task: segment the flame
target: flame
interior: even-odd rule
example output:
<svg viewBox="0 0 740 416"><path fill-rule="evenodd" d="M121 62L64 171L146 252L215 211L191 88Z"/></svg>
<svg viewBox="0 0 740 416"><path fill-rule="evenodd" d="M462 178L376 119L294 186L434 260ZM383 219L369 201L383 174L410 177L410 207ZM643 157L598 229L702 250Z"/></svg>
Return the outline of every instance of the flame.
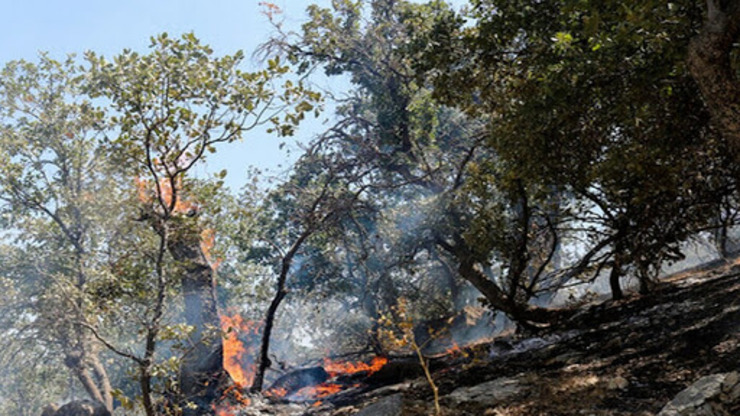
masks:
<svg viewBox="0 0 740 416"><path fill-rule="evenodd" d="M328 382L325 382L320 384L304 387L296 391L289 391L285 388L281 387L272 388L264 392L265 395L276 398L282 398L286 397L292 401L305 401L321 399L340 392L348 388L360 386L359 384L351 385ZM364 362L339 362L333 361L328 358L324 360L323 368L329 375L329 377L334 378L338 376L360 373L373 374L382 368L389 360L384 357L374 357L369 364ZM315 402L314 406L321 405L319 400L317 405Z"/></svg>
<svg viewBox="0 0 740 416"><path fill-rule="evenodd" d="M236 400L229 398L228 402L232 403L236 402L245 405L249 405L249 399L241 396L240 390L253 384L256 371L255 359L260 338L261 330L261 323L245 320L237 314L231 316L221 315L221 326L225 334L223 343L224 367L234 382L234 386L223 394L225 398L231 389ZM329 382L325 382L317 385L304 387L296 391L289 391L285 388L279 387L268 389L262 393L266 396L280 398L287 397L291 400L302 401L314 400L313 406L321 406L321 399L354 386ZM369 363L363 362L341 362L325 359L323 365L324 370L333 378L342 375L347 375L359 373L370 375L381 369L389 360L385 357L375 357ZM223 403L213 407L217 416L234 416L234 407L227 403ZM204 235L203 240L207 247L210 235Z"/></svg>
<svg viewBox="0 0 740 416"><path fill-rule="evenodd" d="M299 390L290 396L301 398L320 399L337 393L347 388L344 386L339 384L329 383L322 383L315 386L311 386L305 387Z"/></svg>
<svg viewBox="0 0 740 416"><path fill-rule="evenodd" d="M244 406L248 406L251 404L251 400L249 398L242 395L241 391L235 388L237 386L232 386L232 393L234 397L235 400L239 403ZM228 391L230 389L227 389L227 393Z"/></svg>
<svg viewBox="0 0 740 416"><path fill-rule="evenodd" d="M226 405L225 407L218 407L214 409L215 411L215 415L218 416L236 416L235 411L235 409L231 406Z"/></svg>
<svg viewBox="0 0 740 416"><path fill-rule="evenodd" d="M231 317L224 315L221 316L221 327L225 334L223 342L223 362L224 368L229 374L237 387L244 388L249 386L253 383L256 372L256 364L254 360L259 339L260 329L261 325L255 322L245 320L237 314ZM246 345L240 337L248 341Z"/></svg>
<svg viewBox="0 0 740 416"><path fill-rule="evenodd" d="M215 231L209 228L203 230L200 235L200 247L207 261L215 272L218 268L222 259L219 258L213 259L211 255L211 251L214 245L215 241Z"/></svg>
<svg viewBox="0 0 740 416"><path fill-rule="evenodd" d="M169 206L171 205L173 197L173 191L172 182L164 178L159 181L160 197L165 206ZM173 212L180 213L186 213L195 207L195 204L180 197L174 196L177 198L174 205ZM182 189L182 181L179 175L175 180L174 186L178 192Z"/></svg>
<svg viewBox="0 0 740 416"><path fill-rule="evenodd" d="M223 350L223 364L224 368L235 383L224 391L220 403L214 404L213 409L216 416L236 416L238 408L251 405L251 400L242 394L242 390L253 383L256 372L256 364L254 360L261 330L261 324L253 321L245 320L238 313L232 316L222 315L220 317L222 330L224 331Z"/></svg>
<svg viewBox="0 0 740 416"><path fill-rule="evenodd" d="M281 398L286 396L288 392L287 389L280 387L276 387L267 390L263 393L265 396L277 398Z"/></svg>
<svg viewBox="0 0 740 416"><path fill-rule="evenodd" d="M134 178L134 182L137 189L138 198L140 202L145 203L149 203L151 198L149 194L149 190L148 181L137 176Z"/></svg>
<svg viewBox="0 0 740 416"><path fill-rule="evenodd" d="M452 341L452 346L445 351L445 354L453 355L462 354L462 350L458 344L454 341Z"/></svg>
<svg viewBox="0 0 740 416"><path fill-rule="evenodd" d="M240 390L238 385L232 385L225 390L218 404L214 403L212 406L216 416L236 416L239 407L249 406L252 402L249 398L244 396Z"/></svg>
<svg viewBox="0 0 740 416"><path fill-rule="evenodd" d="M347 375L362 372L366 372L370 375L380 370L389 360L385 357L374 357L370 364L362 362L352 363L354 362L346 362L342 363L333 361L325 358L323 367L331 377L335 377L339 375Z"/></svg>
<svg viewBox="0 0 740 416"><path fill-rule="evenodd" d="M155 201L157 191L156 186L152 185L151 180L135 177L134 182L137 189L138 198L142 203L149 204ZM178 192L178 196L173 208L173 212L182 214L187 213L194 209L198 209L198 204L183 199L181 195L182 185L182 179L178 176L175 180L174 186ZM169 207L172 202L173 194L173 190L172 183L166 178L159 179L159 195L158 197L165 206Z"/></svg>

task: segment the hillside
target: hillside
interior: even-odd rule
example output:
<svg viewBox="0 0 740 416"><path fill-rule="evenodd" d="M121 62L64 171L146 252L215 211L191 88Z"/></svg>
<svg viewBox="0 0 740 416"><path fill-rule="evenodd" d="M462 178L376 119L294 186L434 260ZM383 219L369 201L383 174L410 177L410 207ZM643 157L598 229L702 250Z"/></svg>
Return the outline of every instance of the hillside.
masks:
<svg viewBox="0 0 740 416"><path fill-rule="evenodd" d="M584 306L560 328L526 336L512 335L432 359L435 380L440 390L442 409L444 415L495 415L499 416L548 415L655 415L680 392L705 376L737 371L740 358L740 265L720 265L712 268L681 273L669 278L650 296L632 296L620 302L607 302ZM414 368L412 359L393 358L387 369L364 380L364 386L327 397L323 402L303 404L274 403L258 399L252 406L234 410L236 415L277 414L294 415L433 415L433 401L430 387ZM735 403L721 409L716 403L713 415L734 414L740 393L736 387L731 396L721 396ZM702 381L705 390L716 378ZM734 375L725 382L734 385L738 380ZM699 410L693 410L686 414L700 414ZM713 393L701 390L698 395Z"/></svg>

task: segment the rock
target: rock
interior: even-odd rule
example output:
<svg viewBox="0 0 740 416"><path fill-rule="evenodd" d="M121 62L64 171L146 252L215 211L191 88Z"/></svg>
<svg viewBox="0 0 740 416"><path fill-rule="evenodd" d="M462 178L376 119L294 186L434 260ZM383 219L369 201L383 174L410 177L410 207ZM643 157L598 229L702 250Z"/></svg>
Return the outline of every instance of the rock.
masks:
<svg viewBox="0 0 740 416"><path fill-rule="evenodd" d="M626 390L629 385L629 381L623 377L619 376L618 376L609 380L607 384L607 389L612 390Z"/></svg>
<svg viewBox="0 0 740 416"><path fill-rule="evenodd" d="M384 398L364 408L354 415L357 416L400 416L402 413L402 409L403 403L402 394L396 394L385 398Z"/></svg>
<svg viewBox="0 0 740 416"><path fill-rule="evenodd" d="M728 416L737 415L740 408L740 378L737 372L718 374L703 377L681 392L663 408L657 416Z"/></svg>
<svg viewBox="0 0 740 416"><path fill-rule="evenodd" d="M523 387L518 378L500 378L498 379L471 387L458 388L448 395L441 398L445 403L449 403L454 406L466 403L474 403L489 407L497 406L520 392Z"/></svg>
<svg viewBox="0 0 740 416"><path fill-rule="evenodd" d="M577 352L573 351L569 351L562 354L555 356L551 358L546 361L546 365L551 366L559 365L564 366L569 365L583 361L583 355Z"/></svg>
<svg viewBox="0 0 740 416"><path fill-rule="evenodd" d="M46 406L45 406L42 411L41 416L54 416L58 410L58 406L54 404L50 404Z"/></svg>
<svg viewBox="0 0 740 416"><path fill-rule="evenodd" d="M310 367L293 371L280 377L269 387L267 391L283 391L283 395L287 397L306 387L320 384L326 381L329 377L329 375L323 367Z"/></svg>
<svg viewBox="0 0 740 416"><path fill-rule="evenodd" d="M53 413L54 416L111 416L111 414L102 404L88 400L77 400L66 404Z"/></svg>

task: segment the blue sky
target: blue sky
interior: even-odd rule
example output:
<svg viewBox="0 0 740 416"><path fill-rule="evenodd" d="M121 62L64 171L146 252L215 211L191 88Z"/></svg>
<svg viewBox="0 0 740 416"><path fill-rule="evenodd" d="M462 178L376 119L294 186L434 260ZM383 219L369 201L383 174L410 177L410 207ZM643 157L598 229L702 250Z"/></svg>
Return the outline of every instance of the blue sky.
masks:
<svg viewBox="0 0 740 416"><path fill-rule="evenodd" d="M0 0L0 64L16 59L36 60L39 51L46 51L59 60L70 53L81 54L88 49L109 57L127 48L145 52L151 36L166 31L173 36L192 31L203 43L211 45L217 54L230 54L241 49L249 56L259 45L268 39L273 29L261 11L260 0L117 0ZM295 141L304 141L323 130L322 121L329 117L327 113L318 120L312 120L304 124L294 139L289 139L286 149L294 149L289 155L279 149L280 139L260 131L253 131L241 142L222 147L208 163L207 169L214 172L226 168L229 172L226 183L235 191L247 180L247 166L254 166L266 171L265 177L285 172L298 153ZM297 29L305 19L305 9L309 4L330 5L330 0L271 0L283 10L282 18L286 29ZM329 88L336 92L346 88L346 82L318 80L319 88ZM252 68L258 67L258 62L248 62ZM452 4L462 4L462 0L456 0Z"/></svg>
<svg viewBox="0 0 740 416"><path fill-rule="evenodd" d="M40 51L46 51L59 60L70 53L81 54L88 49L109 57L119 53L126 48L145 52L151 36L163 32L173 35L193 31L202 42L211 45L217 54L230 54L241 49L249 56L259 45L268 39L273 29L264 15L258 0L126 0L120 1L94 0L0 0L2 15L0 19L0 63L16 59L35 61ZM321 122L327 116L308 122L282 151L278 146L282 140L258 130L248 133L244 141L223 146L208 162L207 169L211 171L228 170L227 184L235 191L247 180L247 166L254 166L266 171L265 177L284 172L297 155L295 140L306 140L322 130ZM297 28L304 19L306 6L313 3L328 5L330 1L294 0L277 0L272 2L282 8L286 28ZM256 69L260 63L249 61L248 66ZM284 150L294 148L288 156Z"/></svg>

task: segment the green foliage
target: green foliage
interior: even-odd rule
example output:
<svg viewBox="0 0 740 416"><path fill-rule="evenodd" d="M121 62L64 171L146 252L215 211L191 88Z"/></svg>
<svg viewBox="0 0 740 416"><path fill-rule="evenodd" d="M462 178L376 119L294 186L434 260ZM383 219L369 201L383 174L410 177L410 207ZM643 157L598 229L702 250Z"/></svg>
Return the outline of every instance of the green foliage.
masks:
<svg viewBox="0 0 740 416"><path fill-rule="evenodd" d="M112 141L113 147L132 159L135 175L148 170L147 160L153 160L171 176L177 176L215 150L215 145L241 139L244 132L262 124L271 125L270 130L283 135L290 135L306 113L313 110L320 99L318 94L305 88L303 84L286 81L280 92L273 88L273 83L288 72L288 67L281 64L279 59L270 60L266 69L255 72L245 72L239 69L245 55L240 51L231 56L215 57L211 48L201 44L191 32L178 39L170 38L166 33L153 38L149 54L143 55L127 50L110 61L91 52L85 56L90 65L91 94L109 99L113 110L117 113L111 120L120 130L118 137Z"/></svg>
<svg viewBox="0 0 740 416"><path fill-rule="evenodd" d="M57 362L63 362L90 396L108 402L110 390L104 380L108 377L97 348L85 326L98 327L98 309L93 299L95 286L108 278L105 249L115 233L116 222L122 219L123 207L116 172L109 160L102 156L101 138L105 133L104 113L81 95L83 81L72 57L60 63L42 54L38 64L18 61L8 63L3 70L0 85L0 207L8 227L2 242L4 268L1 279L9 286L8 299L2 303L3 323L3 347L6 351L25 350L11 366L37 368L32 363L47 354L57 354ZM36 382L23 379L22 383Z"/></svg>
<svg viewBox="0 0 740 416"><path fill-rule="evenodd" d="M477 279L481 284L495 283L496 290L525 300L537 291L542 270L551 257L547 255L556 239L552 237L557 207L546 194L543 186L530 185L489 147L482 146L488 116L471 111L455 103L459 110L443 106L435 98L438 93L430 88L438 73L423 65L428 54L438 54L435 46L461 32L463 21L443 1L419 5L407 2L373 1L365 10L354 4L334 4L334 10L311 9L312 21L304 25L303 38L283 47L292 59L307 68L320 63L328 74L349 74L356 89L355 95L340 109L341 123L322 139L327 151L351 166L364 166L369 173L362 180L368 185L377 224L362 231L377 237L382 245L390 246L393 255L380 255L382 262L370 267L376 279L392 282L380 285L390 291L386 298L396 298L394 291L410 281L436 294L432 296L407 295L411 298L446 301L447 291L459 292L455 267L464 258L489 268L492 263L500 264L500 277ZM390 279L381 269L402 269L399 279ZM414 276L417 270L434 269L433 277ZM537 270L526 283L520 282L527 268ZM366 254L357 264L371 263ZM538 222L540 231L529 235ZM492 302L505 307L503 298ZM522 211L522 201L530 206ZM460 109L477 117L468 117Z"/></svg>
<svg viewBox="0 0 740 416"><path fill-rule="evenodd" d="M468 11L457 12L440 0L423 4L393 0L336 0L329 9L311 5L300 35L280 33L265 49L278 52L261 71L243 72L243 52L220 57L190 33L174 39L163 33L153 38L147 54L126 50L109 60L90 52L81 66L71 57L60 63L43 54L36 64L20 61L7 64L0 77L0 304L1 347L13 355L3 388L26 398L41 376L40 389L52 399L73 388L118 398L130 412L142 391L146 410L154 415L154 398L178 392L177 375L190 342L220 342L215 322L182 322L194 315L177 296L198 263L209 282L197 281L212 290L212 266L218 265L220 302L254 307L247 313L258 317L267 306L269 327L284 296L292 302L281 313L292 319L322 316L317 304L338 313L312 326L331 334L315 341L357 346L386 310L412 309L426 316L446 314L465 303L463 278L481 291L489 305L525 322L544 323L552 316L529 304L532 298L577 276L589 280L605 268L637 275L644 282L654 277L666 261L680 260L682 244L717 223L718 210L737 200L737 169L686 66L688 44L700 25L703 12L698 2L556 0L473 0ZM309 144L285 181L267 192L253 184L237 198L222 187L225 170L208 179L195 179L189 172L223 144L243 139L248 131L261 126L280 136L291 135L306 116L321 110L321 96L290 75L291 64L302 77L319 68L328 76L348 76L354 89L339 104L336 124ZM123 375L130 367L102 352L103 346L136 364L138 387ZM80 377L75 383L49 369L63 364ZM397 321L404 337L410 333L411 319L402 312ZM103 380L107 368L116 389L88 380ZM16 412L19 404L4 400L1 411ZM559 259L566 250L576 254L565 265ZM363 340L382 351L382 339ZM34 412L45 403L28 400ZM297 328L283 328L287 339Z"/></svg>
<svg viewBox="0 0 740 416"><path fill-rule="evenodd" d="M144 55L126 50L110 62L91 52L86 55L88 65L77 66L73 57L61 63L42 56L39 64L15 61L7 65L0 80L0 198L4 230L2 283L8 285L4 331L26 331L26 340L42 347L39 351L59 354L74 374L86 372L93 377L79 377L92 398L104 401L111 400L110 378L124 388L116 390L120 398L141 395L147 412L153 413L153 399L167 391L177 392L179 354L190 350L190 340L205 330L181 323L182 305L174 301L180 287L179 276L187 274L189 266L168 255L169 242L184 239L202 255L201 236L206 227L228 235L227 218L237 211L233 200L221 190L225 170L209 181L186 178L187 172L219 144L241 139L245 131L264 125L278 134L289 135L307 112L316 112L321 96L305 88L301 82L285 81L279 92L273 85L289 71L276 57L263 70L249 73L240 69L243 53L217 58L190 33L174 40L164 34L152 39L151 52ZM104 346L117 355L132 360L141 389L138 393L121 375L128 365L115 362L116 375L109 378L99 364ZM209 248L214 263L229 252L225 247ZM8 337L7 347L16 348L23 344ZM90 379L98 380L99 386L91 387ZM33 359L31 352L21 357Z"/></svg>
<svg viewBox="0 0 740 416"><path fill-rule="evenodd" d="M702 12L696 2L591 2L587 1L517 2L475 1L470 16L476 23L465 27L461 24L448 26L449 41L433 54L427 54L422 67L434 75L435 95L474 114L493 114L487 146L504 161L505 173L497 174L498 167L482 167L473 179L484 187L496 177L526 178L544 189L561 189L582 201L577 216L588 228L589 248L602 247L603 242L611 243L611 254L650 263L649 267L659 269L663 261L680 258L679 245L711 222L722 196L732 190L732 168L726 154L726 147L709 126L709 115L698 90L685 65L687 46ZM476 190L482 201L491 196ZM595 254L587 250L586 263ZM489 219L483 228L493 225Z"/></svg>

